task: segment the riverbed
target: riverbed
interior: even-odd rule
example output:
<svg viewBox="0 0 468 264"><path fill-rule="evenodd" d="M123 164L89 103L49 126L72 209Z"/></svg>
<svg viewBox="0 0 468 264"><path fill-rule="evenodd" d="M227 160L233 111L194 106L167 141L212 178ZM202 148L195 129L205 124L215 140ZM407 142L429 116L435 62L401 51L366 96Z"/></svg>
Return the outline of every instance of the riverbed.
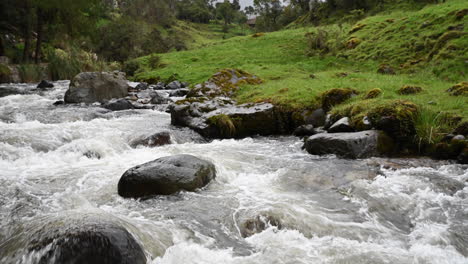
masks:
<svg viewBox="0 0 468 264"><path fill-rule="evenodd" d="M405 263L468 263L468 166L427 160L380 159L347 160L329 156L312 156L302 149L302 139L290 136L206 141L190 129L170 126L170 114L157 110L131 110L112 112L97 106L75 105L52 105L62 98L70 82L60 81L50 90L37 90L32 84L0 84L0 128L0 249L5 248L13 236L27 236L24 230L45 217L75 213L96 213L119 219L143 247L150 263ZM117 195L117 184L122 174L131 167L162 157L176 154L191 154L216 164L217 178L206 187L196 192L187 192L141 200L125 199ZM173 144L154 148L130 146L133 140L164 131L171 133ZM0 263L35 263L31 256L14 256L0 250Z"/></svg>

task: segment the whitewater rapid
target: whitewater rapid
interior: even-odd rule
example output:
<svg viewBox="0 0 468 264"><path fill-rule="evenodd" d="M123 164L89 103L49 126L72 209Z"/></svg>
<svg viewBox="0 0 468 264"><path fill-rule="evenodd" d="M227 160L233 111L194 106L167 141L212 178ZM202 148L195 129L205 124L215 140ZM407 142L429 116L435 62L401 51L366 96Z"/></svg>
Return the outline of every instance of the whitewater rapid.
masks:
<svg viewBox="0 0 468 264"><path fill-rule="evenodd" d="M34 85L18 84L1 84L0 90L8 88L11 94L0 98L0 247L12 236L19 233L35 219L67 211L82 212L104 212L129 224L127 228L137 239L147 253L149 264L180 263L431 263L468 263L468 166L445 162L415 161L416 167L406 166L407 162L402 160L374 159L352 161L329 157L312 156L303 151L301 139L293 137L263 137L238 140L215 140L208 143L192 131L171 126L169 113L155 110L133 110L110 112L97 106L53 106L54 102L62 99L68 85L67 81L55 82L55 88L45 91L35 90ZM193 193L186 192L144 200L125 199L117 195L117 184L123 172L132 167L157 158L176 154L191 154L210 161L216 165L217 179L201 190ZM153 148L129 146L132 140L162 131L170 132L174 144ZM30 259L24 258L22 263L34 263ZM255 230L249 227L257 225L262 227ZM0 251L0 261L5 256Z"/></svg>

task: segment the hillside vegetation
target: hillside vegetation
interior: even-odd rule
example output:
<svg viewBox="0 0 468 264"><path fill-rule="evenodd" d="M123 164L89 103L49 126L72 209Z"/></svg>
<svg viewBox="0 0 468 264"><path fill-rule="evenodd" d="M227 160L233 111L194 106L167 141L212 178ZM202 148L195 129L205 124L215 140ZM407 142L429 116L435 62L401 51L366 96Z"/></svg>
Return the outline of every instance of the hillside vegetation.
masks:
<svg viewBox="0 0 468 264"><path fill-rule="evenodd" d="M245 70L262 78L264 82L259 85L247 85L240 88L235 95L239 102L259 102L266 101L294 109L314 109L320 107L320 97L323 92L336 88L352 88L358 91L359 95L332 109L332 113L337 113L354 104L370 108L376 105L384 105L395 100L408 100L414 102L422 109L421 116L431 119L431 123L437 123L468 118L468 101L466 83L461 83L461 96L450 95L446 90L458 83L466 80L468 53L467 15L466 2L462 0L450 0L442 4L429 5L419 10L405 11L398 10L365 18L354 24L336 24L317 27L305 27L262 34L258 34L209 43L200 48L186 51L161 54L162 65L157 68L149 67L149 56L136 59L140 66L133 79L143 81L147 80L164 79L175 74L182 80L195 84L208 79L210 75L224 68L237 68ZM421 87L422 91L416 94L401 94L397 91L405 85ZM376 71L383 63L394 69L396 74L381 74ZM382 93L376 98L364 100L368 91L376 88ZM450 129L450 123L439 124L438 128Z"/></svg>

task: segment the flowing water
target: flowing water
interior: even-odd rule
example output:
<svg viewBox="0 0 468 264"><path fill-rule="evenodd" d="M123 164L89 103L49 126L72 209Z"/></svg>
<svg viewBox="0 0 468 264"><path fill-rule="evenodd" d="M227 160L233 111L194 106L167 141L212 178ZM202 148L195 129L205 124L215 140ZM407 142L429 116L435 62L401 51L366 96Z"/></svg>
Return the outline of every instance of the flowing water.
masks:
<svg viewBox="0 0 468 264"><path fill-rule="evenodd" d="M351 161L328 157L311 156L301 149L301 140L291 137L248 138L241 140L217 140L207 143L191 130L171 127L169 113L153 110L133 110L114 112L91 106L52 106L55 101L63 98L69 82L55 82L56 87L47 91L34 90L32 85L0 85L0 163L0 250L10 241L11 236L27 236L24 228L52 215L62 215L68 212L82 213L99 212L122 221L143 247L148 257L148 263L395 263L468 263L468 167L456 164L414 161L419 167L375 165L382 163L401 164L405 161L376 159ZM133 166L164 156L183 153L194 155L213 162L217 169L217 179L200 191L142 200L124 199L117 195L117 184L124 171ZM154 148L141 147L131 148L129 144L132 140L161 131L170 131L175 144ZM0 263L10 263L9 253L0 251ZM31 259L24 256L17 263L31 263Z"/></svg>

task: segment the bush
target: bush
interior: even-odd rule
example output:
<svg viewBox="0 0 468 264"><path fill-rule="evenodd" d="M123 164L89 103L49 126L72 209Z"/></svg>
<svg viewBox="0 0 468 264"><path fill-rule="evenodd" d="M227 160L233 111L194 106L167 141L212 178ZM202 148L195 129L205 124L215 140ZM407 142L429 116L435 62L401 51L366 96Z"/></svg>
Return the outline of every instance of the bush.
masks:
<svg viewBox="0 0 468 264"><path fill-rule="evenodd" d="M335 27L330 27L326 30L319 28L314 32L306 33L307 43L307 47L306 54L309 56L321 55L321 56L329 54L335 55L346 47L346 39L347 35L343 28Z"/></svg>
<svg viewBox="0 0 468 264"><path fill-rule="evenodd" d="M125 72L127 76L134 76L135 73L139 70L140 66L140 65L136 60L132 60L124 63L123 67L123 71Z"/></svg>
<svg viewBox="0 0 468 264"><path fill-rule="evenodd" d="M18 67L20 77L22 81L27 83L30 82L37 82L41 80L42 78L42 70L38 65L34 64L23 64Z"/></svg>
<svg viewBox="0 0 468 264"><path fill-rule="evenodd" d="M159 68L161 65L161 57L155 54L151 54L148 59L148 66L153 69Z"/></svg>

